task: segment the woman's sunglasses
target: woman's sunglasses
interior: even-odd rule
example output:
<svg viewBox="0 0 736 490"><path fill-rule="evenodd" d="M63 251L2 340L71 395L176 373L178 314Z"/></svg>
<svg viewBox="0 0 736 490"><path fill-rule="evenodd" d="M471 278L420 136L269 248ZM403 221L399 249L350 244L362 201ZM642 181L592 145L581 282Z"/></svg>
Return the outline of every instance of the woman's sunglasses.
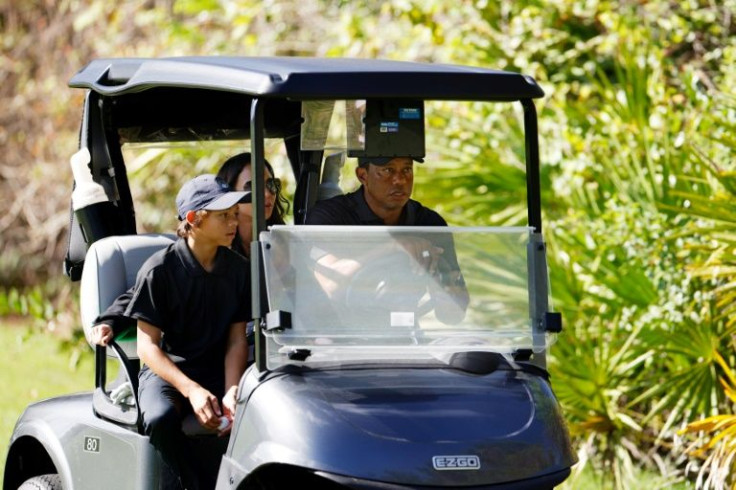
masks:
<svg viewBox="0 0 736 490"><path fill-rule="evenodd" d="M280 178L268 178L265 183L266 189L273 195L277 195L280 193L282 184ZM243 190L247 192L252 192L252 181L247 181L244 185Z"/></svg>

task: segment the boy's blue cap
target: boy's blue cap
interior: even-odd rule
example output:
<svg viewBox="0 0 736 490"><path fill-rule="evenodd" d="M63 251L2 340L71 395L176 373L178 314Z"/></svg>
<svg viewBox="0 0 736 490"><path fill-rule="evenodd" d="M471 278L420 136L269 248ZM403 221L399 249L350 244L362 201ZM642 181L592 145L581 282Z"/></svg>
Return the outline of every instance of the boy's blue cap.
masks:
<svg viewBox="0 0 736 490"><path fill-rule="evenodd" d="M180 221L185 219L186 213L190 211L207 210L217 211L227 209L238 203L243 202L245 198L249 193L240 191L232 191L227 183L223 180L211 174L203 174L192 179L184 184L177 195L176 200L178 216Z"/></svg>

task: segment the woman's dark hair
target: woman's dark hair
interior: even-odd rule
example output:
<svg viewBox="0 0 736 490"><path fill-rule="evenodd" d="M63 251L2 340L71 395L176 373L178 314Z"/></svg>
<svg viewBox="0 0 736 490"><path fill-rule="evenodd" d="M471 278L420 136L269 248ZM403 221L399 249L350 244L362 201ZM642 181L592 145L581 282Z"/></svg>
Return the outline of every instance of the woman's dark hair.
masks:
<svg viewBox="0 0 736 490"><path fill-rule="evenodd" d="M251 153L245 152L235 155L227 159L221 166L217 174L218 177L226 181L233 190L239 191L242 189L234 189L239 175L245 167L252 164L252 158ZM271 217L266 220L266 226L285 224L284 216L289 210L290 205L288 200L280 193L278 193L275 200L274 207ZM237 250L242 250L243 246L240 242L240 237L236 233L236 237L233 243L233 248ZM276 177L272 166L268 161L264 159L265 164L272 177Z"/></svg>
<svg viewBox="0 0 736 490"><path fill-rule="evenodd" d="M235 185L238 177L244 167L252 164L252 155L248 152L244 152L231 157L224 162L216 175L227 182L233 190L239 191L242 189L235 189ZM273 212L270 218L265 221L268 226L278 224L285 224L284 216L289 210L290 205L288 200L280 193L276 195ZM265 165L272 177L276 177L272 166L268 161L264 159Z"/></svg>

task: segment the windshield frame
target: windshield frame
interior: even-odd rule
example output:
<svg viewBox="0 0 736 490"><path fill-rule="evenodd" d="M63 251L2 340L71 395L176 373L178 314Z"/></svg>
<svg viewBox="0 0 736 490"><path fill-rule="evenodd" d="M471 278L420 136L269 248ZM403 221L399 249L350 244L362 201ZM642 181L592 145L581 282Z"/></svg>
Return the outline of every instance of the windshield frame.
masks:
<svg viewBox="0 0 736 490"><path fill-rule="evenodd" d="M269 370L292 364L311 367L340 364L385 363L426 363L435 360L447 361L454 354L471 351L493 352L509 356L523 350L541 353L554 341L554 336L539 330L536 299L543 296L546 309L548 288L534 281L536 265L537 236L530 227L321 226L310 225L279 225L260 235L270 313L280 320L268 323L265 329L267 366ZM431 272L421 256L416 257L411 246L418 241L444 245L441 254L450 256L461 272L461 281L468 298L461 317L441 317L437 309L440 304L457 309L454 303L436 299L435 293L444 287L440 267ZM329 292L322 281L324 258L334 256L362 263L357 273Z"/></svg>

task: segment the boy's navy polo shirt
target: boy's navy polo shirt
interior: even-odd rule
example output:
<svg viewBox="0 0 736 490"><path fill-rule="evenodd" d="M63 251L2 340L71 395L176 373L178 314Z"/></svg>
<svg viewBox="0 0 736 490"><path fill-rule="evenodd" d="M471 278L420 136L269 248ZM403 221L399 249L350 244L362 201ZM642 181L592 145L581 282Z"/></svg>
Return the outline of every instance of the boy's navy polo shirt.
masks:
<svg viewBox="0 0 736 490"><path fill-rule="evenodd" d="M184 373L209 372L217 376L224 376L224 359L228 334L230 325L237 322L248 322L251 318L251 288L248 261L238 254L225 247L218 248L212 271L206 271L194 257L185 240L182 238L152 256L145 262L138 274L134 293L125 315L145 321L158 328L163 332L162 348Z"/></svg>
<svg viewBox="0 0 736 490"><path fill-rule="evenodd" d="M317 202L307 215L306 224L325 225L385 225L382 219L372 211L365 200L362 185L357 191ZM398 225L409 226L447 226L446 221L436 212L424 206L417 201L410 199L404 207Z"/></svg>

